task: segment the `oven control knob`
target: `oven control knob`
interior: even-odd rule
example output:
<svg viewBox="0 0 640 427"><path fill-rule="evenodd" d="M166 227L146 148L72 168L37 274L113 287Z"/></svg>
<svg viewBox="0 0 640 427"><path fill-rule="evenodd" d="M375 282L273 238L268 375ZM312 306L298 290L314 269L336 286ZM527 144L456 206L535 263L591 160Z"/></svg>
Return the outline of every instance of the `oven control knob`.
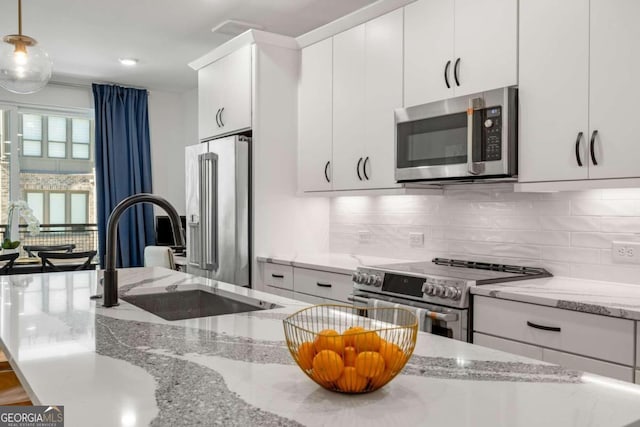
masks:
<svg viewBox="0 0 640 427"><path fill-rule="evenodd" d="M440 285L434 285L434 288L433 295L440 297L444 297L445 293L445 289L444 286Z"/></svg>
<svg viewBox="0 0 640 427"><path fill-rule="evenodd" d="M493 125L493 120L489 119L485 120L484 124L485 128L491 128Z"/></svg>
<svg viewBox="0 0 640 427"><path fill-rule="evenodd" d="M358 278L359 274L358 272L353 272L355 273L352 273L351 277L353 282L358 282Z"/></svg>
<svg viewBox="0 0 640 427"><path fill-rule="evenodd" d="M434 290L434 285L429 283L425 283L425 284L423 287L423 293L427 295L432 295L432 294Z"/></svg>
<svg viewBox="0 0 640 427"><path fill-rule="evenodd" d="M373 285L376 287L380 287L382 284L382 279L381 277L376 275L375 277L374 275L374 281Z"/></svg>
<svg viewBox="0 0 640 427"><path fill-rule="evenodd" d="M445 292L445 298L455 299L459 299L459 295L458 298L455 297L461 292L456 288L454 287L446 287Z"/></svg>
<svg viewBox="0 0 640 427"><path fill-rule="evenodd" d="M366 279L366 285L372 286L374 285L376 276L374 275L367 275L365 281Z"/></svg>
<svg viewBox="0 0 640 427"><path fill-rule="evenodd" d="M359 284L363 284L364 282L364 275L365 274L357 272L359 273L355 273L354 281Z"/></svg>

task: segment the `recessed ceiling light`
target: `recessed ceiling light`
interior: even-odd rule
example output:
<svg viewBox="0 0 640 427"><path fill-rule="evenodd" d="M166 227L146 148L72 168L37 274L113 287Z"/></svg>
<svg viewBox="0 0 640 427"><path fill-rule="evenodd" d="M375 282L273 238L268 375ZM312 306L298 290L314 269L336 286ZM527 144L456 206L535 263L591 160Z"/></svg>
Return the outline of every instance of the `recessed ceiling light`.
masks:
<svg viewBox="0 0 640 427"><path fill-rule="evenodd" d="M129 58L119 58L119 61L122 65L127 66L135 66L138 62L138 60L137 59Z"/></svg>

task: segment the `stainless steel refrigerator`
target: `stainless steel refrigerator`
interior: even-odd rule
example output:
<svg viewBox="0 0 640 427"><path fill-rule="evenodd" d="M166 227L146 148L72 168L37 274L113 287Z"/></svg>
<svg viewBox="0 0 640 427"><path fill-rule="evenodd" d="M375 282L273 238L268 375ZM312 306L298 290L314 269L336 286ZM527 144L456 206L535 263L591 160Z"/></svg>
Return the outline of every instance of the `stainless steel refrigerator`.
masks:
<svg viewBox="0 0 640 427"><path fill-rule="evenodd" d="M187 240L187 272L193 274L242 286L250 286L250 164L250 139L242 136L232 136L203 142L186 148L185 164L186 178Z"/></svg>

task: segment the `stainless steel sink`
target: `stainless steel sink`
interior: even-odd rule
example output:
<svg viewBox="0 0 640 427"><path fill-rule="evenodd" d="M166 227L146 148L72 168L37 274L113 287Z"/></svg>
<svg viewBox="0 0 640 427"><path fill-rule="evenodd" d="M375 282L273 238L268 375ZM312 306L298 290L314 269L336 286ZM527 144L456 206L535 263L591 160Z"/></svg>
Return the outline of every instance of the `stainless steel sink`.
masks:
<svg viewBox="0 0 640 427"><path fill-rule="evenodd" d="M197 289L180 291L148 294L126 295L121 298L125 301L166 320L178 320L221 315L279 308L276 304L239 295L232 298L218 294Z"/></svg>

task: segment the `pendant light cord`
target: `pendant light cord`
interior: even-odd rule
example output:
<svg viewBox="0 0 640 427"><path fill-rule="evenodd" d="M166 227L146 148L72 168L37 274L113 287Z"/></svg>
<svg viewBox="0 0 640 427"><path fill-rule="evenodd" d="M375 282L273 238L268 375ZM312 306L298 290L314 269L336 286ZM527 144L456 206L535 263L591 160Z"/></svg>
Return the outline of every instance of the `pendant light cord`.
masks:
<svg viewBox="0 0 640 427"><path fill-rule="evenodd" d="M21 20L22 15L22 11L21 2L23 0L18 0L18 11L19 25L19 29L18 34L21 35L22 35L22 18Z"/></svg>

